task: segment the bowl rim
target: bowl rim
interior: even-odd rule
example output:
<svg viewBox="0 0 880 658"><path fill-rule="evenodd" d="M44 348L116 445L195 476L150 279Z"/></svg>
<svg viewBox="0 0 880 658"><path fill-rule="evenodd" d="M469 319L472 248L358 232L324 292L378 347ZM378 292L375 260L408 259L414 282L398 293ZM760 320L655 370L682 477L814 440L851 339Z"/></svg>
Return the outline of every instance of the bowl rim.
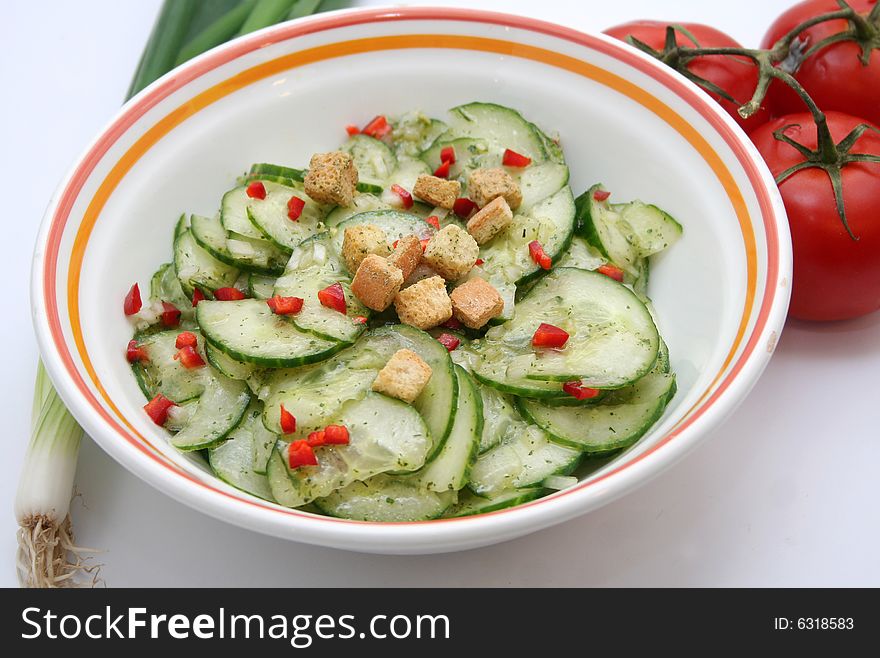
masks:
<svg viewBox="0 0 880 658"><path fill-rule="evenodd" d="M741 402L768 363L785 320L790 292L792 254L784 208L773 178L756 149L732 118L699 88L652 58L623 43L603 35L591 34L532 18L482 10L425 7L411 8L371 8L334 12L273 26L224 44L171 71L126 102L73 165L50 200L40 228L33 263L31 286L32 314L41 355L60 396L83 427L117 461L161 491L215 517L268 534L341 548L390 552L425 552L492 543L551 525L599 507L639 486L684 456ZM70 354L57 317L52 318L58 253L46 245L53 230L60 235L81 186L109 147L152 107L206 73L262 47L315 33L365 24L428 20L502 25L575 43L613 58L655 79L706 119L740 163L758 200L767 242L767 271L758 269L757 283L766 282L753 328L739 337L746 344L734 363L726 364L698 403L652 447L622 461L607 472L565 490L519 506L473 517L398 523L362 522L331 518L290 509L211 486L179 468L167 458L159 459L121 432L126 441L119 441L118 425L91 396ZM749 225L757 230L763 227L747 213ZM408 34L404 26L395 34ZM735 344L731 356L740 348Z"/></svg>

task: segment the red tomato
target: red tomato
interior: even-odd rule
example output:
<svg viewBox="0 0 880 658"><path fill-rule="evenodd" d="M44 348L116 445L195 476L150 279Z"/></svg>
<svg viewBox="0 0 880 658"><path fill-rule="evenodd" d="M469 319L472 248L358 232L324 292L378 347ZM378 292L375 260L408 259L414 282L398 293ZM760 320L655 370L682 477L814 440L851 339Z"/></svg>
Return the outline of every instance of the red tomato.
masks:
<svg viewBox="0 0 880 658"><path fill-rule="evenodd" d="M736 111L739 107L751 99L757 83L757 68L748 58L711 56L697 59L689 64L688 69L694 74L715 84L739 102L734 104L714 94L709 94L748 132L766 122L771 114L763 107L747 120L742 119ZM604 30L607 35L623 40L630 35L660 52L664 46L668 22L643 20L626 23ZM676 34L677 41L681 46L692 47L743 47L738 42L728 35L709 26L691 23L680 24L696 38L698 45L678 30Z"/></svg>
<svg viewBox="0 0 880 658"><path fill-rule="evenodd" d="M874 48L867 67L860 62L861 47L852 40L829 45L805 60L795 76L819 107L825 110L836 110L864 118L876 124L880 124L880 50ZM771 25L762 42L762 48L769 48L779 39L806 19L840 9L836 0L805 0L786 11ZM805 111L804 103L795 93L778 81L774 81L766 102L775 114L781 114ZM804 31L800 37L809 37L809 44L816 44L827 37L846 30L849 23L843 19L818 24ZM849 0L850 6L862 15L867 15L878 0Z"/></svg>
<svg viewBox="0 0 880 658"><path fill-rule="evenodd" d="M794 275L790 316L807 320L839 320L857 317L880 309L880 225L876 210L880 192L880 163L847 164L842 171L844 203L850 228L858 240L854 241L847 233L837 212L830 179L823 170L816 168L801 169L779 185L788 215L794 251ZM810 114L800 113L780 117L754 130L750 136L775 176L805 159L794 148L774 138L773 132L789 124L798 124L784 133L795 141L814 150L817 141L815 125ZM834 141L838 142L864 120L842 113L829 111L827 118ZM880 134L869 130L860 137L850 152L880 155Z"/></svg>

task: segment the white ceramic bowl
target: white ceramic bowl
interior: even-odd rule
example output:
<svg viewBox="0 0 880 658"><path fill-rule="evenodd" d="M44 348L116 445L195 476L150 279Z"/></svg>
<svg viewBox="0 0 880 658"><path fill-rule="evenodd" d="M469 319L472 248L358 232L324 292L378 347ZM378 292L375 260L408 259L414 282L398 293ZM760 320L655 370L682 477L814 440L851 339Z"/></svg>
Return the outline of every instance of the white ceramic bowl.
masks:
<svg viewBox="0 0 880 658"><path fill-rule="evenodd" d="M63 399L88 433L120 463L160 490L210 515L254 530L299 541L367 552L430 553L480 546L526 534L595 509L650 479L690 450L742 401L769 360L786 315L792 253L783 208L770 174L744 134L706 95L659 63L610 38L516 16L449 9L396 9L333 13L263 30L213 50L167 75L127 103L76 164L51 201L39 235L33 267L33 311L42 357ZM447 108L476 99L510 105L562 139L576 193L601 180L619 200L641 197L669 210L685 227L684 237L653 266L650 287L680 389L660 423L633 448L570 489L516 508L471 518L400 524L367 524L317 516L257 500L218 481L197 462L171 448L163 431L141 412L144 401L122 354L132 330L121 312L121 299L134 280L144 285L159 263L169 260L172 227L182 211L212 214L224 189L252 162L305 163L311 153L335 148L344 136L343 126L417 107L441 118Z"/></svg>

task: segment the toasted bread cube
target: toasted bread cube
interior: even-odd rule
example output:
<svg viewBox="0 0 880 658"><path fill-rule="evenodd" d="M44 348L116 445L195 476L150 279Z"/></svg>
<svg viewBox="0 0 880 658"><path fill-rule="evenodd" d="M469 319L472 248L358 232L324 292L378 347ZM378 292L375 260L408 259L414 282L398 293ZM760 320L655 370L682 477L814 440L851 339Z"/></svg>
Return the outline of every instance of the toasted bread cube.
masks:
<svg viewBox="0 0 880 658"><path fill-rule="evenodd" d="M372 390L401 400L411 404L415 400L430 380L432 373L431 367L416 353L408 349L401 349L394 353L387 363L379 372L372 385Z"/></svg>
<svg viewBox="0 0 880 658"><path fill-rule="evenodd" d="M352 205L353 198L358 180L358 173L351 155L337 151L333 152L313 155L310 161L309 169L304 179L305 192L310 197L320 203L348 206Z"/></svg>
<svg viewBox="0 0 880 658"><path fill-rule="evenodd" d="M467 230L479 245L485 244L511 224L513 219L513 214L504 196L499 196L486 205L469 220L466 226Z"/></svg>
<svg viewBox="0 0 880 658"><path fill-rule="evenodd" d="M391 248L388 243L386 234L381 228L373 224L358 224L345 229L343 240L342 255L350 272L355 274L364 258L371 254L384 257L391 255Z"/></svg>
<svg viewBox="0 0 880 658"><path fill-rule="evenodd" d="M382 311L390 306L401 286L404 278L400 269L383 258L370 253L360 264L351 285L352 292L364 305L373 310Z"/></svg>
<svg viewBox="0 0 880 658"><path fill-rule="evenodd" d="M479 248L473 237L456 225L450 224L434 235L428 243L423 258L425 262L447 280L453 281L459 279L470 271L479 255Z"/></svg>
<svg viewBox="0 0 880 658"><path fill-rule="evenodd" d="M478 329L482 327L493 318L501 314L504 306L503 300L497 289L481 278L474 277L454 289L450 296L454 317L471 329Z"/></svg>
<svg viewBox="0 0 880 658"><path fill-rule="evenodd" d="M451 210L456 200L461 195L461 185L458 181L445 179L430 175L423 174L418 176L413 189L413 194L417 197L431 205Z"/></svg>
<svg viewBox="0 0 880 658"><path fill-rule="evenodd" d="M405 281L412 274L421 261L423 252L422 251L420 240L414 235L409 235L400 239L390 256L387 257L388 261L399 268L402 272Z"/></svg>
<svg viewBox="0 0 880 658"><path fill-rule="evenodd" d="M450 319L452 315L452 305L446 290L444 279L439 276L436 276L423 280L407 288L400 290L395 297L394 305L401 322L424 330L434 327Z"/></svg>
<svg viewBox="0 0 880 658"><path fill-rule="evenodd" d="M482 208L498 197L504 197L511 210L516 210L522 202L522 194L518 185L508 172L502 168L481 168L473 171L470 175L468 182L468 192L469 198Z"/></svg>

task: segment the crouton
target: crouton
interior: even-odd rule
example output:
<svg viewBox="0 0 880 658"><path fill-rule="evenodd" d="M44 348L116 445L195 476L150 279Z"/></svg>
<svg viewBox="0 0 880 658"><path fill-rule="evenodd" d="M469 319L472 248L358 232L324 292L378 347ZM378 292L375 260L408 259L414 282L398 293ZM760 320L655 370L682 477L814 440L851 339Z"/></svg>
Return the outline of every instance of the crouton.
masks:
<svg viewBox="0 0 880 658"><path fill-rule="evenodd" d="M364 305L373 310L382 311L389 307L403 282L404 278L400 269L383 258L370 253L360 264L351 285L352 292Z"/></svg>
<svg viewBox="0 0 880 658"><path fill-rule="evenodd" d="M423 258L425 262L447 280L453 281L460 278L470 271L479 255L479 248L473 237L456 225L450 224L434 235L428 243Z"/></svg>
<svg viewBox="0 0 880 658"><path fill-rule="evenodd" d="M420 241L415 235L409 235L400 239L390 256L387 257L388 261L399 268L402 271L404 279L408 279L421 261L422 257L422 250Z"/></svg>
<svg viewBox="0 0 880 658"><path fill-rule="evenodd" d="M337 151L333 152L313 155L310 161L309 169L304 179L305 192L310 197L320 203L350 206L352 202L358 180L358 172L351 155Z"/></svg>
<svg viewBox="0 0 880 658"><path fill-rule="evenodd" d="M411 404L426 386L432 375L432 369L418 354L408 349L401 349L394 353L387 363L379 372L372 385L372 390L404 401Z"/></svg>
<svg viewBox="0 0 880 658"><path fill-rule="evenodd" d="M454 289L450 296L454 317L471 329L480 329L490 320L503 312L504 303L500 294L491 284L480 278L474 277Z"/></svg>
<svg viewBox="0 0 880 658"><path fill-rule="evenodd" d="M458 181L448 180L434 176L422 174L418 176L413 189L413 194L424 201L431 205L451 210L456 200L461 195L461 185Z"/></svg>
<svg viewBox="0 0 880 658"><path fill-rule="evenodd" d="M468 221L466 226L467 230L479 245L485 244L512 223L513 215L508 203L503 196L499 196L487 204Z"/></svg>
<svg viewBox="0 0 880 658"><path fill-rule="evenodd" d="M373 224L358 224L345 229L342 248L342 256L350 272L355 273L366 256L373 254L378 256L385 257L391 254L391 248L388 243L386 234L381 228Z"/></svg>
<svg viewBox="0 0 880 658"><path fill-rule="evenodd" d="M470 175L468 182L468 192L469 198L482 208L498 197L504 197L512 211L517 209L522 202L522 194L518 185L507 171L502 168L481 168L473 171Z"/></svg>
<svg viewBox="0 0 880 658"><path fill-rule="evenodd" d="M438 275L419 282L398 292L395 297L394 302L395 309L402 323L422 329L429 329L449 320L452 315L452 305L445 286L445 281Z"/></svg>

